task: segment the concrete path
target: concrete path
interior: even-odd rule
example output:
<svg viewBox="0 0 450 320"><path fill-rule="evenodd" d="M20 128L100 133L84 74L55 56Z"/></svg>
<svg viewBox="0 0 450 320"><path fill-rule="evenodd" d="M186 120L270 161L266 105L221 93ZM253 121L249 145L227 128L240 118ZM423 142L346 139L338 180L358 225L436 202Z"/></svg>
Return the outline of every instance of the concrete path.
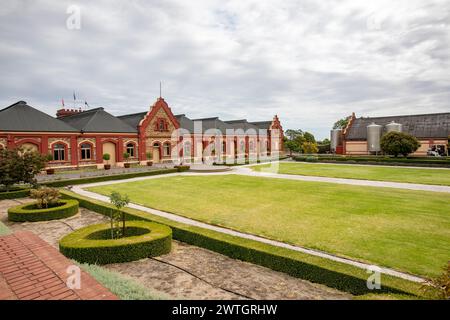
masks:
<svg viewBox="0 0 450 320"><path fill-rule="evenodd" d="M317 182L321 182L342 184L362 186L381 187L422 191L426 191L450 193L450 186L429 185L421 184L404 183L383 181L365 180L327 177L309 176L287 174L283 174L267 172L258 172L246 167L238 167L234 169L235 174L271 178L276 178L293 180Z"/></svg>
<svg viewBox="0 0 450 320"><path fill-rule="evenodd" d="M292 245L277 241L229 229L208 224L174 214L132 203L129 203L128 207L159 216L178 222L207 229L226 234L255 241L304 253L335 261L351 265L363 269L367 270L374 266L368 264L336 256L325 252ZM240 172L240 170L236 170L230 173L208 173L203 174L197 173L178 173L155 176L134 178L126 180L110 181L81 185L73 186L71 190L76 193L90 198L106 202L109 202L109 197L85 190L84 188L120 183L152 179L163 178L171 176L184 175L206 175L235 174ZM422 282L425 280L419 277L387 268L380 267L381 273L397 277L415 282Z"/></svg>

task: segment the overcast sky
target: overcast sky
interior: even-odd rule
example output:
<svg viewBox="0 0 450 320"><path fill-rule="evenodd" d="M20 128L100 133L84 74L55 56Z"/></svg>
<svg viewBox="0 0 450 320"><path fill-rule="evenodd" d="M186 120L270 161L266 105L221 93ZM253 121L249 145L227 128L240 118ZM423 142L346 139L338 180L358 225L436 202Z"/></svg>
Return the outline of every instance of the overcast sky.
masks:
<svg viewBox="0 0 450 320"><path fill-rule="evenodd" d="M66 106L72 106L74 89L78 100L89 102L91 107L101 106L116 115L147 110L159 95L159 80L163 82L162 94L175 114L183 113L192 118L219 116L224 120L245 118L252 121L268 120L278 113L284 129L300 128L314 133L318 139L327 137L334 121L355 112L357 116L367 116L443 112L450 112L450 4L449 0L435 1L317 1L211 0L129 1L86 1L2 0L0 8L0 105L5 107L19 100L25 100L32 106L53 115L64 97ZM80 7L81 29L69 29L66 24L74 21L67 11L72 4Z"/></svg>

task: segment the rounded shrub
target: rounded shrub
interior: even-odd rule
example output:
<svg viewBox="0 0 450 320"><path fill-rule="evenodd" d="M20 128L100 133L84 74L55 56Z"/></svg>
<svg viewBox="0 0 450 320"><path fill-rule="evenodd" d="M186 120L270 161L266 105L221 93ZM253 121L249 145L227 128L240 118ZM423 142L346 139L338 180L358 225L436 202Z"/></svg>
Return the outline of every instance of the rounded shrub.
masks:
<svg viewBox="0 0 450 320"><path fill-rule="evenodd" d="M307 156L305 159L306 162L318 162L318 157L316 156Z"/></svg>
<svg viewBox="0 0 450 320"><path fill-rule="evenodd" d="M176 168L178 172L182 172L187 171L191 168L190 167L189 165L178 165L173 167Z"/></svg>
<svg viewBox="0 0 450 320"><path fill-rule="evenodd" d="M53 220L67 218L72 216L78 213L79 209L79 205L77 200L66 199L62 200L59 200L58 205L52 207L39 209L35 203L21 205L8 209L8 220L16 222L32 222Z"/></svg>
<svg viewBox="0 0 450 320"><path fill-rule="evenodd" d="M105 224L97 224L82 228L71 233L60 240L59 245L60 252L67 257L82 263L97 264L101 265L103 264L127 262L169 253L171 249L172 230L167 226L151 222L150 221L126 221L126 237L115 239L110 238L111 227L109 223Z"/></svg>

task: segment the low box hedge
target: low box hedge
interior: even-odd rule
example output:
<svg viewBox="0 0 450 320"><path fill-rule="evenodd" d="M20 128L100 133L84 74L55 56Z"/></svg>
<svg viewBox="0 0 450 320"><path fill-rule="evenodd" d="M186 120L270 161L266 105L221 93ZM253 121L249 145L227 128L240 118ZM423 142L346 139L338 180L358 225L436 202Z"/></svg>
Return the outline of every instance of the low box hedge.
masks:
<svg viewBox="0 0 450 320"><path fill-rule="evenodd" d="M179 171L175 169L165 169L161 170L149 171L130 173L115 175L111 175L92 177L65 180L44 182L40 184L50 187L64 187L70 185L75 185L107 181L128 179L137 177L150 176L164 174L175 173Z"/></svg>
<svg viewBox="0 0 450 320"><path fill-rule="evenodd" d="M157 223L142 221L129 221L126 225L126 232L129 236L117 239L109 239L110 224L98 224L85 227L77 230L67 235L60 240L59 245L60 252L67 257L75 260L81 263L98 264L103 264L127 262L169 253L171 249L172 231L169 227Z"/></svg>
<svg viewBox="0 0 450 320"><path fill-rule="evenodd" d="M422 294L420 283L416 283L388 275L382 275L382 289L374 291L367 288L367 279L369 275L366 270L346 264L310 255L300 252L226 234L178 222L131 208L125 208L123 211L128 219L152 221L170 226L173 232L173 238L180 241L217 252L233 258L238 259L259 265L297 277L356 295L363 295L372 293L381 294L388 293L399 294L406 294L417 296ZM93 211L107 215L113 207L109 204L82 196L63 189L62 194L67 197L79 200L81 206Z"/></svg>
<svg viewBox="0 0 450 320"><path fill-rule="evenodd" d="M186 165L178 165L173 167L176 169L177 169L178 172L184 172L189 170L190 168L190 166Z"/></svg>
<svg viewBox="0 0 450 320"><path fill-rule="evenodd" d="M30 189L16 189L18 190L5 191L1 191L0 194L0 200L9 199L24 198L29 196L30 194Z"/></svg>
<svg viewBox="0 0 450 320"><path fill-rule="evenodd" d="M64 199L59 201L60 204L63 204L55 207L47 208L41 208L43 209L36 208L36 203L30 203L13 207L8 209L8 220L16 222L29 222L44 221L60 219L67 218L74 215L78 213L79 209L79 204L77 200L71 199Z"/></svg>

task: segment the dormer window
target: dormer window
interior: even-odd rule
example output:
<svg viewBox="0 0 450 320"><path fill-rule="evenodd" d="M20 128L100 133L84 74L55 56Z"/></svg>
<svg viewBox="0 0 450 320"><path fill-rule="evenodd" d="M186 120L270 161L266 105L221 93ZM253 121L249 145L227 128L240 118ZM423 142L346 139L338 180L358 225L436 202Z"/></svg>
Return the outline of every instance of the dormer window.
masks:
<svg viewBox="0 0 450 320"><path fill-rule="evenodd" d="M165 122L164 119L160 119L158 122L158 127L159 131L164 131L166 130L165 126Z"/></svg>

